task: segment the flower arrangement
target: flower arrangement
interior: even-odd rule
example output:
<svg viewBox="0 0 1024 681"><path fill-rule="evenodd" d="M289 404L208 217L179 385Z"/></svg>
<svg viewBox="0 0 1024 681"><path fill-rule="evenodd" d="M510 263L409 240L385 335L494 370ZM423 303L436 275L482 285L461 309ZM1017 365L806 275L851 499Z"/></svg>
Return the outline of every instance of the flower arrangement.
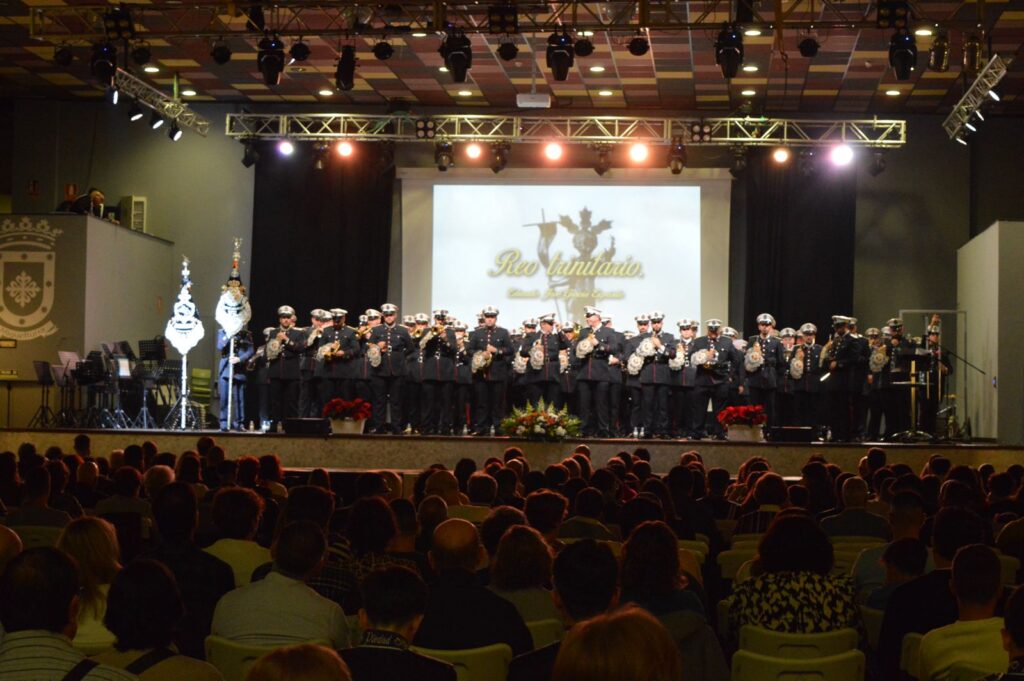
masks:
<svg viewBox="0 0 1024 681"><path fill-rule="evenodd" d="M579 418L569 414L567 407L557 410L553 404L546 404L542 398L536 406L528 403L524 409L514 408L511 414L501 422L501 429L504 434L514 437L521 437L536 440L561 441L567 437L578 436L581 422Z"/></svg>
<svg viewBox="0 0 1024 681"><path fill-rule="evenodd" d="M334 398L325 405L322 411L323 418L350 420L354 420L359 421L368 419L372 413L372 408L370 404L364 400L360 398L350 401L343 400L339 398Z"/></svg>
<svg viewBox="0 0 1024 681"><path fill-rule="evenodd" d="M731 425L743 425L758 426L767 422L767 416L762 406L758 405L751 406L738 406L728 407L724 409L718 414L717 418L719 422L723 427L727 428Z"/></svg>

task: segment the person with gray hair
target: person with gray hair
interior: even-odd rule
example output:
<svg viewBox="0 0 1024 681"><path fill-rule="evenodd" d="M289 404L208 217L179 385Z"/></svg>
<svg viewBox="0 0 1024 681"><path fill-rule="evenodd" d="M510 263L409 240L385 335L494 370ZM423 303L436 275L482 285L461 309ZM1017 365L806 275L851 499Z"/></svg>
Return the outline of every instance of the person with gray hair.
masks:
<svg viewBox="0 0 1024 681"><path fill-rule="evenodd" d="M175 480L175 473L173 468L165 465L156 465L149 468L143 475L143 486L147 499L151 500L155 499L160 490Z"/></svg>
<svg viewBox="0 0 1024 681"><path fill-rule="evenodd" d="M837 514L823 519L820 526L829 537L850 536L877 537L888 542L892 535L889 523L883 518L866 510L869 493L867 482L860 477L850 477L843 483L842 492L844 510Z"/></svg>

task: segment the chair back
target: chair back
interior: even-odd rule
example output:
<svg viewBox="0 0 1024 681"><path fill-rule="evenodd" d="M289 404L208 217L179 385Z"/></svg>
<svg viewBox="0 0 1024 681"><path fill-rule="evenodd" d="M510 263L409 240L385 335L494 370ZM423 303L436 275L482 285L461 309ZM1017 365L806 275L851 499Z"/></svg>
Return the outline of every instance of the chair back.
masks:
<svg viewBox="0 0 1024 681"><path fill-rule="evenodd" d="M851 628L842 629L832 632L797 634L773 631L759 626L746 625L740 628L739 649L763 655L791 659L802 659L826 657L843 653L858 648L858 632Z"/></svg>
<svg viewBox="0 0 1024 681"><path fill-rule="evenodd" d="M954 664L949 671L948 681L977 681L985 677L989 676L991 672L973 667L969 665L959 664Z"/></svg>
<svg viewBox="0 0 1024 681"><path fill-rule="evenodd" d="M748 533L744 534L734 534L731 539L731 547L737 548L737 545L752 545L756 548L763 537L763 533Z"/></svg>
<svg viewBox="0 0 1024 681"><path fill-rule="evenodd" d="M1005 555L1000 553L999 556L1002 570L1001 575L1003 585L1012 586L1018 584L1018 574L1021 564L1020 560L1016 557Z"/></svg>
<svg viewBox="0 0 1024 681"><path fill-rule="evenodd" d="M738 521L736 520L716 520L715 523L718 530L724 541L728 543L732 540Z"/></svg>
<svg viewBox="0 0 1024 681"><path fill-rule="evenodd" d="M867 637L867 641L870 649L877 650L880 632L884 615L884 611L861 605L860 610Z"/></svg>
<svg viewBox="0 0 1024 681"><path fill-rule="evenodd" d="M735 548L718 553L717 561L721 571L721 575L723 579L734 580L739 569L743 564L757 556L757 549L755 545L748 548Z"/></svg>
<svg viewBox="0 0 1024 681"><path fill-rule="evenodd" d="M851 650L833 656L806 659L794 659L762 655L744 650L740 650L733 656L731 681L863 681L865 674L865 656L861 651Z"/></svg>
<svg viewBox="0 0 1024 681"><path fill-rule="evenodd" d="M864 546L866 548L887 543L884 539L873 536L864 536L849 535L845 536L833 536L829 538L832 544L836 546L855 544Z"/></svg>
<svg viewBox="0 0 1024 681"><path fill-rule="evenodd" d="M526 622L526 625L530 632L534 643L534 649L538 649L559 641L563 637L565 630L565 626L561 620L552 618L548 619Z"/></svg>
<svg viewBox="0 0 1024 681"><path fill-rule="evenodd" d="M48 526L35 526L25 525L23 526L15 526L8 528L16 533L21 540L24 549L52 546L56 546L57 540L63 528Z"/></svg>
<svg viewBox="0 0 1024 681"><path fill-rule="evenodd" d="M915 678L918 673L918 662L921 642L923 638L923 634L911 632L904 635L901 646L900 670L904 672L909 676Z"/></svg>
<svg viewBox="0 0 1024 681"><path fill-rule="evenodd" d="M704 564L706 557L709 552L709 545L699 540L679 540L678 545L679 549L685 549L690 551L699 556L699 561L702 566Z"/></svg>
<svg viewBox="0 0 1024 681"><path fill-rule="evenodd" d="M216 635L208 635L205 640L205 649L206 661L218 669L226 681L243 681L252 665L262 656L283 646L259 646L242 644ZM330 641L316 640L307 643L331 647Z"/></svg>
<svg viewBox="0 0 1024 681"><path fill-rule="evenodd" d="M412 647L415 652L449 663L455 667L458 681L505 681L508 671L508 667L512 659L512 648L506 644L494 644L478 648L461 650L441 650Z"/></svg>

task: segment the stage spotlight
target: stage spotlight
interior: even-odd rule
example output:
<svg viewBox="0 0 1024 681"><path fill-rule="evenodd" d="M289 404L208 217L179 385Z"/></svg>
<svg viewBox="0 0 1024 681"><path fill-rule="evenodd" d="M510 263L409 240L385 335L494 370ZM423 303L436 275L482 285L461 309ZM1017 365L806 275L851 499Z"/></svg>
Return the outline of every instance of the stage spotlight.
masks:
<svg viewBox="0 0 1024 681"><path fill-rule="evenodd" d="M454 166L454 158L451 144L446 142L440 142L435 145L435 162L439 171L446 172L449 168Z"/></svg>
<svg viewBox="0 0 1024 681"><path fill-rule="evenodd" d="M175 142L181 139L183 133L176 122L172 122L172 124L168 131L168 135L171 140Z"/></svg>
<svg viewBox="0 0 1024 681"><path fill-rule="evenodd" d="M631 55L639 57L645 55L649 50L650 46L648 41L643 35L638 35L628 42L627 48Z"/></svg>
<svg viewBox="0 0 1024 681"><path fill-rule="evenodd" d="M436 134L436 123L429 119L420 119L415 121L415 135L417 139L433 139Z"/></svg>
<svg viewBox="0 0 1024 681"><path fill-rule="evenodd" d="M904 81L910 79L911 73L916 68L918 53L916 45L916 40L912 34L904 30L900 30L893 34L890 41L889 54L889 62L894 70L897 80Z"/></svg>
<svg viewBox="0 0 1024 681"><path fill-rule="evenodd" d="M295 149L294 144L289 140L285 139L278 142L277 149L280 154L284 156L291 156Z"/></svg>
<svg viewBox="0 0 1024 681"><path fill-rule="evenodd" d="M491 5L488 9L488 32L493 35L506 35L518 33L518 16L516 7L514 3L510 2L504 4Z"/></svg>
<svg viewBox="0 0 1024 681"><path fill-rule="evenodd" d="M384 61L390 59L394 53L394 48L387 42L382 40L373 45L372 52L377 60Z"/></svg>
<svg viewBox="0 0 1024 681"><path fill-rule="evenodd" d="M314 160L313 166L315 170L322 171L326 166L326 158L328 150L328 145L323 142L316 142L313 148Z"/></svg>
<svg viewBox="0 0 1024 681"><path fill-rule="evenodd" d="M465 149L466 156L471 159L479 159L482 155L482 150L481 146L477 143L470 143Z"/></svg>
<svg viewBox="0 0 1024 681"><path fill-rule="evenodd" d="M258 44L257 67L263 77L264 83L269 86L277 86L280 82L282 73L285 65L284 44L276 35L272 38L267 34Z"/></svg>
<svg viewBox="0 0 1024 681"><path fill-rule="evenodd" d="M883 151L879 150L875 150L872 155L871 163L868 169L869 174L873 177L876 177L886 170L886 159Z"/></svg>
<svg viewBox="0 0 1024 681"><path fill-rule="evenodd" d="M718 35L715 44L715 60L720 67L724 78L728 80L734 78L743 62L744 55L743 38L735 25L727 24Z"/></svg>
<svg viewBox="0 0 1024 681"><path fill-rule="evenodd" d="M668 163L670 171L673 175L677 175L681 174L685 167L687 162L687 157L686 150L681 138L674 138L669 152Z"/></svg>
<svg viewBox="0 0 1024 681"><path fill-rule="evenodd" d="M289 51L290 61L289 63L303 62L307 60L312 52L309 46L300 40L293 44Z"/></svg>
<svg viewBox="0 0 1024 681"><path fill-rule="evenodd" d="M108 84L112 82L116 71L117 55L117 48L112 44L108 42L104 43L96 43L93 47L93 51L90 60L90 68L94 77L102 83Z"/></svg>
<svg viewBox="0 0 1024 681"><path fill-rule="evenodd" d="M729 173L735 178L739 178L745 171L747 167L747 160L746 149L742 147L738 147L733 149L733 156Z"/></svg>
<svg viewBox="0 0 1024 681"><path fill-rule="evenodd" d="M508 156L510 149L510 144L503 142L499 142L492 145L492 160L490 166L491 170L496 174L504 170L508 162Z"/></svg>
<svg viewBox="0 0 1024 681"><path fill-rule="evenodd" d="M593 43L589 38L582 38L577 40L576 40L573 46L576 56L585 58L591 56L595 50Z"/></svg>
<svg viewBox="0 0 1024 681"><path fill-rule="evenodd" d="M438 50L442 57L446 67L452 75L454 83L462 83L466 81L467 73L472 67L472 53L471 42L461 29L452 28Z"/></svg>
<svg viewBox="0 0 1024 681"><path fill-rule="evenodd" d="M688 131L691 142L695 143L708 142L712 140L712 126L703 122L694 122Z"/></svg>
<svg viewBox="0 0 1024 681"><path fill-rule="evenodd" d="M257 144L256 140L245 140L243 143L244 147L244 151L242 160L242 164L247 168L252 166L259 161L260 155L257 148Z"/></svg>
<svg viewBox="0 0 1024 681"><path fill-rule="evenodd" d="M798 44L798 49L802 57L809 58L813 58L817 55L821 45L812 37L807 37Z"/></svg>
<svg viewBox="0 0 1024 681"><path fill-rule="evenodd" d="M603 176L612 166L612 161L611 157L612 149L611 145L600 145L597 147L598 157L596 163L595 161L594 170L599 176Z"/></svg>
<svg viewBox="0 0 1024 681"><path fill-rule="evenodd" d="M336 146L336 150L339 156L346 158L351 157L354 152L354 147L350 142L346 141L340 141Z"/></svg>
<svg viewBox="0 0 1024 681"><path fill-rule="evenodd" d="M151 51L149 45L144 42L137 43L131 52L131 56L134 63L139 66L143 66L151 61Z"/></svg>
<svg viewBox="0 0 1024 681"><path fill-rule="evenodd" d="M110 97L111 103L116 106L119 102L120 93L118 88L115 84L108 89Z"/></svg>
<svg viewBox="0 0 1024 681"><path fill-rule="evenodd" d="M799 152L797 159L797 169L800 175L806 178L811 176L815 168L814 150L804 149Z"/></svg>
<svg viewBox="0 0 1024 681"><path fill-rule="evenodd" d="M106 35L108 39L121 40L129 40L133 38L135 33L134 23L129 10L123 3L119 6L111 9L103 14L103 24Z"/></svg>
<svg viewBox="0 0 1024 681"><path fill-rule="evenodd" d="M647 145L643 143L635 143L630 146L629 155L631 160L636 163L642 163L646 161L649 155L649 150Z"/></svg>
<svg viewBox="0 0 1024 681"><path fill-rule="evenodd" d="M165 122L163 117L158 113L154 111L151 116L150 121L150 125L151 129L155 130L162 126Z"/></svg>
<svg viewBox="0 0 1024 681"><path fill-rule="evenodd" d="M772 154L773 160L778 164L784 164L788 162L790 158L790 153L788 149L784 147L781 147L774 150Z"/></svg>
<svg viewBox="0 0 1024 681"><path fill-rule="evenodd" d="M970 35L964 40L963 49L963 70L968 74L972 76L981 70L983 62L983 46L982 42L977 35Z"/></svg>
<svg viewBox="0 0 1024 681"><path fill-rule="evenodd" d="M563 149L561 144L554 142L552 142L545 145L544 154L547 159L551 161L556 161L562 158L563 153Z"/></svg>
<svg viewBox="0 0 1024 681"><path fill-rule="evenodd" d="M943 33L936 36L929 51L928 68L933 71L940 72L947 72L949 65L949 57L950 47L948 35Z"/></svg>
<svg viewBox="0 0 1024 681"><path fill-rule="evenodd" d="M144 114L137 101L133 100L129 108L128 114L130 122L135 122L142 119Z"/></svg>
<svg viewBox="0 0 1024 681"><path fill-rule="evenodd" d="M73 53L70 46L66 44L61 44L54 50L53 60L56 65L66 69L73 62Z"/></svg>
<svg viewBox="0 0 1024 681"><path fill-rule="evenodd" d="M501 42L497 49L497 53L502 60L506 62L514 60L517 56L519 51L517 46L510 39L509 41Z"/></svg>
<svg viewBox="0 0 1024 681"><path fill-rule="evenodd" d="M552 72L553 80L558 81L565 81L574 62L573 40L564 30L560 35L557 31L548 36L546 52L546 65Z"/></svg>
<svg viewBox="0 0 1024 681"><path fill-rule="evenodd" d="M358 61L355 55L355 47L351 45L345 45L342 48L340 57L336 69L335 80L336 86L339 90L348 91L354 87L354 74Z"/></svg>
<svg viewBox="0 0 1024 681"><path fill-rule="evenodd" d="M854 155L852 148L845 144L839 144L831 148L830 155L830 159L834 165L841 167L847 166L852 162Z"/></svg>
<svg viewBox="0 0 1024 681"><path fill-rule="evenodd" d="M216 64L221 65L227 64L231 59L232 55L232 51L228 45L223 42L218 41L212 48L210 53Z"/></svg>
<svg viewBox="0 0 1024 681"><path fill-rule="evenodd" d="M989 98L997 102L1001 102L1001 97L999 93L994 86L987 94Z"/></svg>

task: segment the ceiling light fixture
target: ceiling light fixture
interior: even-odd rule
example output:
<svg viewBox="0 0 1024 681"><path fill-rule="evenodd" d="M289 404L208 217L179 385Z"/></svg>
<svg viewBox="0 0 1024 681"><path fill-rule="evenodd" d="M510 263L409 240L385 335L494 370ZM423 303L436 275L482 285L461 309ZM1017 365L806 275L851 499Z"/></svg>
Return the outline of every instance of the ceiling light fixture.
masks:
<svg viewBox="0 0 1024 681"><path fill-rule="evenodd" d="M452 73L453 81L457 83L466 83L467 73L472 68L472 48L470 40L461 29L451 28L438 50L441 55L448 70Z"/></svg>
<svg viewBox="0 0 1024 681"><path fill-rule="evenodd" d="M496 174L504 170L507 165L511 145L506 142L498 142L493 144L491 148L492 154L492 160L490 166L491 170Z"/></svg>
<svg viewBox="0 0 1024 681"><path fill-rule="evenodd" d="M135 45L131 51L131 55L132 59L137 66L142 66L151 61L151 51L148 43L140 42Z"/></svg>
<svg viewBox="0 0 1024 681"><path fill-rule="evenodd" d="M63 68L67 68L73 62L73 53L70 46L66 44L61 44L54 50L53 60L55 64Z"/></svg>
<svg viewBox="0 0 1024 681"><path fill-rule="evenodd" d="M309 46L300 39L299 41L293 44L289 51L290 60L289 64L306 61L309 57L311 53Z"/></svg>
<svg viewBox="0 0 1024 681"><path fill-rule="evenodd" d="M218 41L213 46L210 53L216 64L221 65L227 64L231 59L232 55L232 51L228 45L222 41Z"/></svg>
<svg viewBox="0 0 1024 681"><path fill-rule="evenodd" d="M447 142L438 142L435 147L435 162L439 171L446 172L449 168L454 166L454 159L452 151L452 145Z"/></svg>
<svg viewBox="0 0 1024 681"><path fill-rule="evenodd" d="M117 48L111 43L106 42L102 43L96 43L93 47L93 51L90 60L90 69L93 76L102 84L108 84L112 83L116 71L117 55Z"/></svg>
<svg viewBox="0 0 1024 681"><path fill-rule="evenodd" d="M687 163L687 153L682 138L676 136L672 141L668 156L668 164L670 171L673 175L678 175L682 173Z"/></svg>
<svg viewBox="0 0 1024 681"><path fill-rule="evenodd" d="M642 35L638 32L637 36L630 40L627 46L627 48L631 55L638 57L645 55L649 51L650 47L649 41Z"/></svg>
<svg viewBox="0 0 1024 681"><path fill-rule="evenodd" d="M394 53L393 45L383 40L378 42L372 47L372 52L377 60L384 61L390 59Z"/></svg>
<svg viewBox="0 0 1024 681"><path fill-rule="evenodd" d="M152 74L154 73L158 73L160 71L159 67L158 67L154 65L148 65L143 68L144 72Z"/></svg>
<svg viewBox="0 0 1024 681"><path fill-rule="evenodd" d="M630 147L629 154L632 161L636 163L642 163L646 161L649 155L649 149L647 145L643 143L635 143Z"/></svg>
<svg viewBox="0 0 1024 681"><path fill-rule="evenodd" d="M481 145L477 143L471 143L465 147L465 152L466 156L471 159L478 159L482 156L483 152Z"/></svg>
<svg viewBox="0 0 1024 681"><path fill-rule="evenodd" d="M947 72L949 65L949 61L950 45L948 35L943 33L935 37L929 50L928 68L933 71L938 72Z"/></svg>
<svg viewBox="0 0 1024 681"><path fill-rule="evenodd" d="M555 142L546 143L544 150L544 154L547 159L551 161L556 161L562 158L563 150L561 144Z"/></svg>
<svg viewBox="0 0 1024 681"><path fill-rule="evenodd" d="M142 119L144 115L142 110L139 105L137 100L133 100L129 107L128 114L130 122L135 122Z"/></svg>
<svg viewBox="0 0 1024 681"><path fill-rule="evenodd" d="M849 165L852 161L854 157L854 153L852 148L845 144L839 144L831 148L830 155L830 159L834 165L841 167Z"/></svg>
<svg viewBox="0 0 1024 681"><path fill-rule="evenodd" d="M262 75L264 83L269 86L279 85L285 64L284 44L276 35L272 37L266 35L258 44L259 50L257 54L257 67Z"/></svg>
<svg viewBox="0 0 1024 681"><path fill-rule="evenodd" d="M179 127L176 121L172 122L171 126L168 131L168 136L172 141L176 142L182 138L183 132Z"/></svg>
<svg viewBox="0 0 1024 681"><path fill-rule="evenodd" d="M586 37L583 37L575 41L573 48L576 56L583 58L591 56L595 50L593 43L590 39ZM582 35L585 36L588 34L592 34L592 32L583 32Z"/></svg>
<svg viewBox="0 0 1024 681"><path fill-rule="evenodd" d="M594 170L599 176L603 176L612 166L611 156L612 150L612 145L597 145L598 158L594 166Z"/></svg>
<svg viewBox="0 0 1024 681"><path fill-rule="evenodd" d="M575 56L572 39L564 29L562 33L554 32L547 38L546 59L546 65L551 70L553 79L559 82L565 81L574 63Z"/></svg>
<svg viewBox="0 0 1024 681"><path fill-rule="evenodd" d="M812 37L807 37L798 44L798 49L802 57L809 58L814 58L818 53L821 45Z"/></svg>
<svg viewBox="0 0 1024 681"><path fill-rule="evenodd" d="M151 114L150 125L151 129L155 130L162 126L165 122L163 117L155 111Z"/></svg>
<svg viewBox="0 0 1024 681"><path fill-rule="evenodd" d="M914 36L905 30L897 30L890 39L889 54L889 62L894 70L897 80L904 81L910 79L912 73L916 68L918 53Z"/></svg>
<svg viewBox="0 0 1024 681"><path fill-rule="evenodd" d="M339 142L336 146L336 151L338 155L344 158L347 158L352 156L354 152L354 146L349 142L344 140Z"/></svg>
<svg viewBox="0 0 1024 681"><path fill-rule="evenodd" d="M285 139L278 142L277 149L280 154L284 156L291 156L294 152L295 149L294 144L289 140Z"/></svg>
<svg viewBox="0 0 1024 681"><path fill-rule="evenodd" d="M355 55L355 48L351 45L345 45L342 48L335 74L335 82L337 89L344 91L350 91L354 86L354 74L358 62Z"/></svg>
<svg viewBox="0 0 1024 681"><path fill-rule="evenodd" d="M787 148L783 147L779 147L772 152L772 157L775 163L780 164L784 164L788 162L790 158L790 152Z"/></svg>
<svg viewBox="0 0 1024 681"><path fill-rule="evenodd" d="M743 38L737 30L735 25L726 24L718 35L715 44L715 61L720 67L724 78L728 80L734 78L743 62L744 55Z"/></svg>
<svg viewBox="0 0 1024 681"><path fill-rule="evenodd" d="M512 39L500 43L496 51L502 60L508 62L513 61L517 56L519 51Z"/></svg>
<svg viewBox="0 0 1024 681"><path fill-rule="evenodd" d="M242 161L243 166L250 167L257 163L260 157L256 140L244 140L243 143L244 149Z"/></svg>

